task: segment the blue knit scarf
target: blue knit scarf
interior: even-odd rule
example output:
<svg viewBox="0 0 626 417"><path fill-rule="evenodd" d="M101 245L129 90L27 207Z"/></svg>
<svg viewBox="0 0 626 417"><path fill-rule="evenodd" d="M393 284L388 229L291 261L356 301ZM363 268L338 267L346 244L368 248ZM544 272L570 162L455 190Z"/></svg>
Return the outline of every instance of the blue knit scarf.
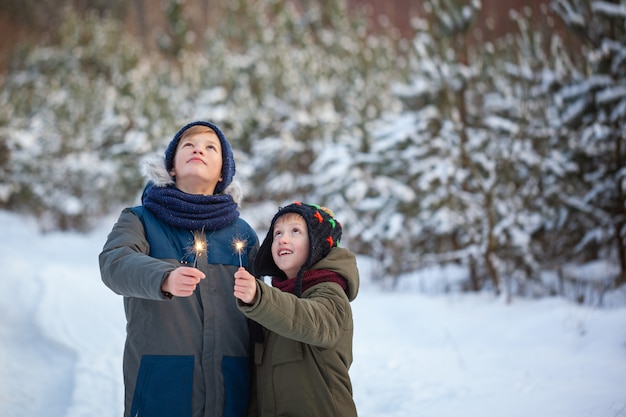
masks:
<svg viewBox="0 0 626 417"><path fill-rule="evenodd" d="M159 187L148 183L142 197L142 204L158 218L167 224L175 227L193 230L200 230L211 231L218 230L231 224L239 218L238 205L230 195L222 194L205 196L185 193L173 186Z"/></svg>

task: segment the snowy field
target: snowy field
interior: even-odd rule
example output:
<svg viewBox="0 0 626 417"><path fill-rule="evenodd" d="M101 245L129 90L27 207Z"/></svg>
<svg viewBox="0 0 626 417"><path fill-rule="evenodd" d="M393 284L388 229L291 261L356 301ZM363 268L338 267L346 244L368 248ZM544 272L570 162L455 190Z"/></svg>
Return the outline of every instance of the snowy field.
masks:
<svg viewBox="0 0 626 417"><path fill-rule="evenodd" d="M509 305L490 295L454 295L429 297L412 292L381 292L369 282L369 267L365 259L359 259L359 266L363 281L360 294L353 304L355 319L354 362L351 372L356 402L360 417L626 417L626 308L598 309L577 306L559 299L515 300ZM0 417L109 417L122 415L123 392L121 362L125 328L122 299L106 288L100 280L97 257L116 216L102 221L102 227L89 234L59 233L40 235L31 221L0 210L0 278L3 285L0 300Z"/></svg>

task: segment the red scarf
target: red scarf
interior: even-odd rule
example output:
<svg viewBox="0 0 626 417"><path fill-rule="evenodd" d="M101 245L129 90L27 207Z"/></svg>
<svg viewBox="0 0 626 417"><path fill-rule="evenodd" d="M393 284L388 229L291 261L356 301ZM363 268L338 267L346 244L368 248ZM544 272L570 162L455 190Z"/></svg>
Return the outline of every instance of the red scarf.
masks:
<svg viewBox="0 0 626 417"><path fill-rule="evenodd" d="M346 291L348 287L346 279L337 273L329 270L311 270L309 271L305 271L302 277L302 291L303 293L308 289L320 283L327 282L334 282L338 284ZM295 294L295 290L297 277L284 280L280 280L274 277L272 280L272 285L284 292Z"/></svg>

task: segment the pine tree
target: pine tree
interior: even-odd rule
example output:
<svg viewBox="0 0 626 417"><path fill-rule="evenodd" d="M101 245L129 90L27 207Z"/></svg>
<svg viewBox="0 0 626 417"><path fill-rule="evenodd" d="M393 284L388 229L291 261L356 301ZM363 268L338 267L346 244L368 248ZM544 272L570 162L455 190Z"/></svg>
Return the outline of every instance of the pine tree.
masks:
<svg viewBox="0 0 626 417"><path fill-rule="evenodd" d="M169 106L170 97L160 96L159 73L141 58L140 51L133 40L124 36L117 21L99 18L94 14L81 17L67 10L64 22L49 45L30 47L16 60L10 72L2 81L0 100L1 138L7 151L6 162L0 175L5 185L1 199L3 207L37 215L44 229L88 229L97 218L123 202L131 201L143 182L137 170L137 159L154 148L152 138L160 136L170 117L169 108L160 107L164 102Z"/></svg>
<svg viewBox="0 0 626 417"><path fill-rule="evenodd" d="M266 0L255 2L228 2L225 16L206 37L205 58L185 60L184 74L200 73L197 91L221 91L222 97L218 106L196 106L202 114L219 122L230 132L242 166L239 179L244 181L248 204L273 201L279 204L294 198L305 199L336 206L339 215L351 216L347 192L359 178L352 164L364 164L357 154L368 152L372 138L369 125L390 105L389 83L400 70L395 59L395 44L391 37L371 34L366 18L348 10L345 1L332 1L319 5L312 1L298 11L292 2L283 0Z"/></svg>
<svg viewBox="0 0 626 417"><path fill-rule="evenodd" d="M571 68L571 63L547 23L529 15L512 14L519 29L492 43L480 41L473 31L471 22L478 10L459 3L431 1L427 18L417 22L416 34L410 50L411 80L394 89L406 106L401 114L389 114L377 130L376 149L381 155L377 172L399 184L406 184L410 190L386 186L379 189L381 218L372 221L370 241L383 240L381 258L386 259L385 267L396 273L408 272L428 264L460 263L468 269L467 289L478 290L488 287L497 293L504 290L509 298L514 294L534 294L542 292L540 277L543 262L547 262L543 246L536 241L536 235L558 223L558 204L554 195L564 176L571 172L572 164L553 148L556 129L550 125L555 112L549 101L562 67Z"/></svg>
<svg viewBox="0 0 626 417"><path fill-rule="evenodd" d="M580 63L564 80L555 96L559 111L559 125L562 129L562 136L566 138L571 162L576 164L576 172L572 179L574 186L573 193L561 197L567 213L566 222L570 224L570 230L575 229L583 231L574 235L575 245L572 252L581 262L601 258L617 259L622 272L613 282L617 286L626 282L626 149L626 7L622 1L603 1L557 0L554 7L564 23L577 38L582 52Z"/></svg>

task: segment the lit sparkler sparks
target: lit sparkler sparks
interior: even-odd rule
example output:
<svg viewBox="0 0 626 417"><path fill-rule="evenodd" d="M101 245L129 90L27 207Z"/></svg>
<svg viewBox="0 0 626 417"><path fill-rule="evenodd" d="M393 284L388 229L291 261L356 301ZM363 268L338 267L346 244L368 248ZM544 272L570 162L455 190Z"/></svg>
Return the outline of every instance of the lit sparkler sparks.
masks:
<svg viewBox="0 0 626 417"><path fill-rule="evenodd" d="M195 258L193 266L194 268L196 267L198 258L207 253L207 244L206 237L203 230L201 231L194 231L193 234L194 241L193 244L193 250L195 253Z"/></svg>
<svg viewBox="0 0 626 417"><path fill-rule="evenodd" d="M242 267L242 256L243 250L244 250L247 243L246 240L238 239L239 238L234 238L233 242L233 246L234 250L238 253L240 267Z"/></svg>

